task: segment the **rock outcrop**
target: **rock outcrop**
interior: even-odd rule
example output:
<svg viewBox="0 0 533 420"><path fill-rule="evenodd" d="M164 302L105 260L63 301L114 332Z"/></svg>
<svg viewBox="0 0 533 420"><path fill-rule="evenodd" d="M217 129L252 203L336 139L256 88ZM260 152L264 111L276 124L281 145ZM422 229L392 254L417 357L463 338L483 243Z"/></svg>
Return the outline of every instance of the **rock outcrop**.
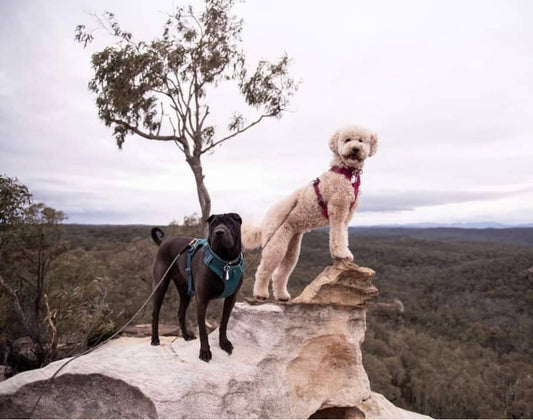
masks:
<svg viewBox="0 0 533 420"><path fill-rule="evenodd" d="M57 361L40 370L22 373L0 384L0 417L27 417L41 390L47 388L33 417L100 418L134 417L143 418L411 418L422 416L397 408L380 395L372 392L362 361L361 348L366 326L366 301L378 293L370 281L374 274L373 270L350 264L327 267L296 299L286 304L268 303L259 304L237 303L229 324L228 337L233 342L234 350L231 356L218 347L218 332L214 331L210 336L213 358L209 364L198 359L199 343L195 340L187 342L180 338L162 337L160 347L151 346L149 337L122 337L72 362L48 386L46 382L65 361Z"/></svg>

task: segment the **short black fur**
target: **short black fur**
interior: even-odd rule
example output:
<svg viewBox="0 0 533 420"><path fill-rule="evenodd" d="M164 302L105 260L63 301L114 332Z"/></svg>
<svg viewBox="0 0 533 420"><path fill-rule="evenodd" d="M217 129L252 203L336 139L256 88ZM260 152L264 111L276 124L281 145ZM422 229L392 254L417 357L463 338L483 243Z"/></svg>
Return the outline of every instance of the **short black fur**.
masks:
<svg viewBox="0 0 533 420"><path fill-rule="evenodd" d="M180 304L178 314L179 325L185 340L190 340L197 338L186 328L186 311L191 299L188 293L188 279L186 271L186 256L184 251L193 238L183 237L173 238L163 241L164 232L158 227L152 229L151 234L153 240L159 247L153 265L153 275L154 287L159 283L162 277L178 253L182 253L155 292L153 298L152 325L152 334L151 345L160 345L158 329L160 309L171 279L176 286L180 297ZM204 249L199 249L192 258L191 264L197 308L197 315L200 340L200 347L199 358L207 362L212 359L205 323L206 312L209 301L221 295L224 290L224 282L203 263ZM234 260L239 257L242 249L241 238L241 217L235 213L212 215L206 220L209 224L208 241L209 245L215 253L225 260ZM219 329L219 344L222 349L231 354L234 347L227 337L227 324L236 299L237 294L242 284L241 279L235 293L225 298L221 323Z"/></svg>

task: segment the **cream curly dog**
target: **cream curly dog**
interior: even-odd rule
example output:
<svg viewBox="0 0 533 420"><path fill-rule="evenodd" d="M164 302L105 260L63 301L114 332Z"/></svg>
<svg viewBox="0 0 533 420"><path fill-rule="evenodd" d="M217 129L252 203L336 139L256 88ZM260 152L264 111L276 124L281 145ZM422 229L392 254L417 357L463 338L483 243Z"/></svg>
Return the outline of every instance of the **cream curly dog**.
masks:
<svg viewBox="0 0 533 420"><path fill-rule="evenodd" d="M329 145L333 155L330 169L322 174L311 184L297 190L291 195L269 209L261 226L252 226L247 223L243 224L243 245L248 249L263 247L260 264L255 275L254 296L259 299L266 299L269 295L268 286L271 277L275 299L285 301L291 299L287 289L287 281L298 260L303 233L319 227L330 226L330 254L336 260L353 261L353 256L348 247L348 226L357 205L360 180L359 176L366 158L375 154L377 147L377 134L357 126L349 126L335 132L330 140Z"/></svg>

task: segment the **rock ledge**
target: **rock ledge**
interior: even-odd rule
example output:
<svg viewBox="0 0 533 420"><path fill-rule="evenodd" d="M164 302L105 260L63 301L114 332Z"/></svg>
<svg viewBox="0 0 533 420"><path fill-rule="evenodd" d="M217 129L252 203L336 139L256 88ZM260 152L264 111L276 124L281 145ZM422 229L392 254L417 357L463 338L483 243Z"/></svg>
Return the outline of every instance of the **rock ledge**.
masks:
<svg viewBox="0 0 533 420"><path fill-rule="evenodd" d="M209 364L198 359L199 344L197 340L186 342L180 338L162 337L160 347L150 346L150 338L126 337L114 340L101 348L72 362L59 374L45 393L34 416L40 418L266 418L403 418L424 417L395 407L382 396L371 391L367 375L362 364L361 346L366 328L366 301L378 293L370 281L374 274L373 270L350 264L327 267L296 299L285 305L270 303L258 305L239 303L235 306L228 330L228 336L235 348L231 357L218 347L218 334L216 330L209 336L213 357ZM57 361L40 370L22 373L0 384L0 417L27 417L45 382L64 361Z"/></svg>

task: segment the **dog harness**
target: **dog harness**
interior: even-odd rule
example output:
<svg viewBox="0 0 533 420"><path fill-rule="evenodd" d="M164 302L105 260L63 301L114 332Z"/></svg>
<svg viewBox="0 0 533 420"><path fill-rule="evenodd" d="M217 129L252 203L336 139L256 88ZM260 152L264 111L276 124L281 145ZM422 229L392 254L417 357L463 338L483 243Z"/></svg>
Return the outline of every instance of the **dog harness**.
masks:
<svg viewBox="0 0 533 420"><path fill-rule="evenodd" d="M235 293L243 274L244 270L244 257L242 251L237 259L231 261L227 261L218 256L211 248L206 239L194 239L188 246L186 254L186 270L188 278L188 295L192 297L195 293L191 264L193 255L202 247L204 254L203 263L214 273L222 279L224 286L224 291L216 298L225 298Z"/></svg>
<svg viewBox="0 0 533 420"><path fill-rule="evenodd" d="M354 198L350 205L350 211L353 207L357 199L361 180L360 179L360 170L354 169L352 170L347 168L334 166L330 168L330 171L344 175L351 182L354 192ZM323 216L329 220L329 216L326 202L323 197L319 188L320 180L321 179L317 178L313 181L313 185L315 193L316 194L318 203L321 208Z"/></svg>

